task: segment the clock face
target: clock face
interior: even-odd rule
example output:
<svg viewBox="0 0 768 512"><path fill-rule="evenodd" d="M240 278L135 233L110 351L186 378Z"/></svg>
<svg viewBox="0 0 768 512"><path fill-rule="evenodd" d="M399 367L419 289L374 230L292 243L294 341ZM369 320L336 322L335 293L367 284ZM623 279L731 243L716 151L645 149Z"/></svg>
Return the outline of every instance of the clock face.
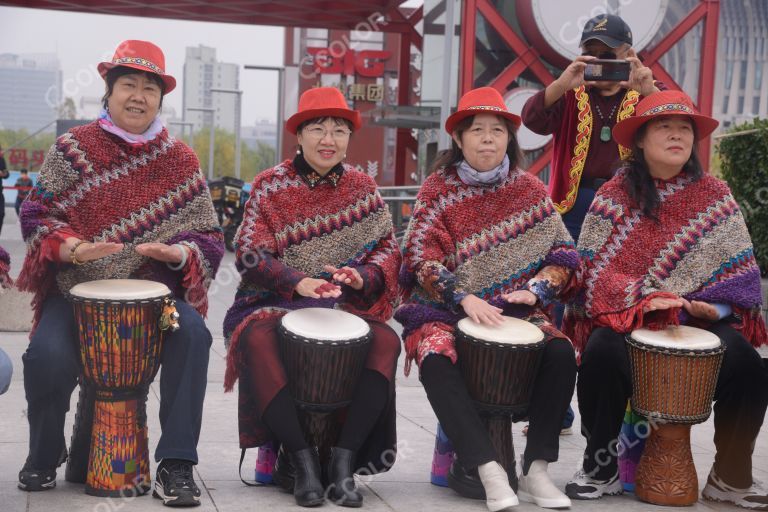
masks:
<svg viewBox="0 0 768 512"><path fill-rule="evenodd" d="M521 16L521 27L528 37L532 23L539 33L528 39L533 39L532 43L538 43L548 46L542 54L557 65L572 61L575 57L581 54L579 43L584 24L592 17L607 13L621 16L630 26L633 36L633 48L639 51L647 46L659 30L667 11L669 0L522 0L521 4L527 4L519 12Z"/></svg>
<svg viewBox="0 0 768 512"><path fill-rule="evenodd" d="M517 132L518 143L522 149L527 151L539 149L546 145L551 139L553 135L540 135L529 130L525 125L521 125ZM539 91L532 88L518 88L507 92L504 98L505 102L509 111L517 115L521 115L523 107L527 100Z"/></svg>

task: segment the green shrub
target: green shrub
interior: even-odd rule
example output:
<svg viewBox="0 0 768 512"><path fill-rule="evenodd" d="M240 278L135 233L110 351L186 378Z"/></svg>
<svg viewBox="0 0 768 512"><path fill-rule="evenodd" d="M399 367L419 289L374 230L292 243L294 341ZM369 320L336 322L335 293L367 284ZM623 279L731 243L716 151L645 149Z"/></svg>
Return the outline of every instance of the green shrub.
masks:
<svg viewBox="0 0 768 512"><path fill-rule="evenodd" d="M768 119L756 119L752 122L736 126L728 132L732 133L753 130L757 131L742 135L726 137L720 140L718 151L721 161L722 176L728 183L741 208L749 229L755 249L755 254L763 276L768 275Z"/></svg>

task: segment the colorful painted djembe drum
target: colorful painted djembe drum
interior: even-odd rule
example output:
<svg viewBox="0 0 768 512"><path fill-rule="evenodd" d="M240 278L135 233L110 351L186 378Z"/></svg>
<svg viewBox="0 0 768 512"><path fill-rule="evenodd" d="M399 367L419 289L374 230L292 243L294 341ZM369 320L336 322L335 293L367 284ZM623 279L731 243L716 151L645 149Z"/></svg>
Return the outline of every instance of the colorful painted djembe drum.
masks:
<svg viewBox="0 0 768 512"><path fill-rule="evenodd" d="M169 290L165 285L150 281L126 279L93 281L76 285L70 291L70 299L73 303L79 334L81 358L84 380L96 390L85 493L97 496L120 496L144 494L151 488L145 403L148 388L159 368L164 329L178 327L178 317Z"/></svg>
<svg viewBox="0 0 768 512"><path fill-rule="evenodd" d="M364 367L372 339L372 333L368 324L362 319L354 315L340 310L325 308L307 308L290 312L282 317L279 328L280 352L288 380L288 387L301 412L302 427L309 444L318 448L321 461L326 461L330 453L330 448L336 444L340 429L339 412L351 403L355 390Z"/></svg>
<svg viewBox="0 0 768 512"><path fill-rule="evenodd" d="M456 347L460 368L470 395L474 401L488 430L499 461L508 474L512 486L516 491L517 485L514 448L512 438L512 417L526 414L545 344L544 334L538 327L527 321L506 316L501 326L489 326L477 323L468 318L458 321L456 332Z"/></svg>
<svg viewBox="0 0 768 512"><path fill-rule="evenodd" d="M626 339L633 380L633 393L631 403L634 410L647 418L650 424L650 436L647 440L635 476L635 493L641 500L658 505L675 506L693 505L698 499L698 481L690 446L690 429L692 424L703 422L709 417L720 367L725 350L717 336L706 330L685 326L678 326L659 331L644 329L635 330Z"/></svg>

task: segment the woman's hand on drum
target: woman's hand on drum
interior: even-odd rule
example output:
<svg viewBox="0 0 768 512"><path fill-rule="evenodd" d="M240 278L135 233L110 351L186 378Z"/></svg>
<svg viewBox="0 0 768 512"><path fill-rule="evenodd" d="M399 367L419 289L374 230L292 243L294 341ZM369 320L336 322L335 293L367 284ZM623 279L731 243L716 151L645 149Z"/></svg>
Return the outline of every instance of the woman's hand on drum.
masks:
<svg viewBox="0 0 768 512"><path fill-rule="evenodd" d="M700 319L710 322L717 322L720 318L719 313L715 307L708 303L701 301L689 301L683 298L683 306L688 313L689 314L694 317Z"/></svg>
<svg viewBox="0 0 768 512"><path fill-rule="evenodd" d="M362 277L356 269L351 267L346 266L339 269L331 265L325 265L324 267L326 271L332 274L333 281L339 284L344 284L358 291L362 289L364 284Z"/></svg>
<svg viewBox="0 0 768 512"><path fill-rule="evenodd" d="M174 246L161 243L144 243L136 246L136 251L143 256L149 257L158 261L175 264L181 263L184 259L185 255L181 252L189 250L180 246Z"/></svg>
<svg viewBox="0 0 768 512"><path fill-rule="evenodd" d="M61 246L59 256L62 261L71 261L73 253L71 249L75 248L74 255L78 263L83 263L95 260L118 253L123 250L124 244L105 242L81 242L77 239L72 237L66 240Z"/></svg>
<svg viewBox="0 0 768 512"><path fill-rule="evenodd" d="M538 298L535 294L528 290L519 290L504 294L501 297L507 302L513 304L522 304L531 306L535 305L538 300Z"/></svg>
<svg viewBox="0 0 768 512"><path fill-rule="evenodd" d="M500 325L503 323L502 309L496 307L481 299L474 295L470 294L461 300L460 304L466 313L474 322L491 326Z"/></svg>
<svg viewBox="0 0 768 512"><path fill-rule="evenodd" d="M304 297L319 299L320 298L338 298L342 293L340 287L325 280L306 277L299 282L294 290L299 294Z"/></svg>
<svg viewBox="0 0 768 512"><path fill-rule="evenodd" d="M648 302L644 307L643 311L646 313L655 311L660 310L665 310L677 307L679 308L684 307L684 299L679 298L655 297Z"/></svg>

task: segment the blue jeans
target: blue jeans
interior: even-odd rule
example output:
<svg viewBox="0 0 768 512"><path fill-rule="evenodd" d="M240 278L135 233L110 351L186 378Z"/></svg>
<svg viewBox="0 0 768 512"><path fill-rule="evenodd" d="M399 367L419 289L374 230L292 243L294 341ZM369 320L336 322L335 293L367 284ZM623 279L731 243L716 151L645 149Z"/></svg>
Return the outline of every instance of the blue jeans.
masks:
<svg viewBox="0 0 768 512"><path fill-rule="evenodd" d="M573 208L562 216L564 222L567 229L576 244L579 238L583 222L590 206L596 194L594 189L586 188L579 188L576 200ZM562 328L562 321L565 307L563 303L558 303L554 309L554 320L555 324L558 328ZM570 428L574 422L575 414L571 406L569 405L562 427L565 428Z"/></svg>
<svg viewBox="0 0 768 512"><path fill-rule="evenodd" d="M0 394L4 393L8 390L13 372L13 368L12 363L8 355L0 348Z"/></svg>
<svg viewBox="0 0 768 512"><path fill-rule="evenodd" d="M40 322L22 359L24 364L24 384L28 407L28 419L30 427L30 454L32 467L38 470L55 468L65 447L64 427L65 415L69 408L71 394L77 384L80 368L77 328L72 305L62 296L53 296L44 303ZM160 421L162 432L155 454L156 463L165 458L185 459L196 464L198 460L196 447L199 438L207 379L207 370L212 337L199 313L186 303L176 300L176 306L180 316L180 329L167 335L164 341L161 357L162 370L160 380Z"/></svg>

